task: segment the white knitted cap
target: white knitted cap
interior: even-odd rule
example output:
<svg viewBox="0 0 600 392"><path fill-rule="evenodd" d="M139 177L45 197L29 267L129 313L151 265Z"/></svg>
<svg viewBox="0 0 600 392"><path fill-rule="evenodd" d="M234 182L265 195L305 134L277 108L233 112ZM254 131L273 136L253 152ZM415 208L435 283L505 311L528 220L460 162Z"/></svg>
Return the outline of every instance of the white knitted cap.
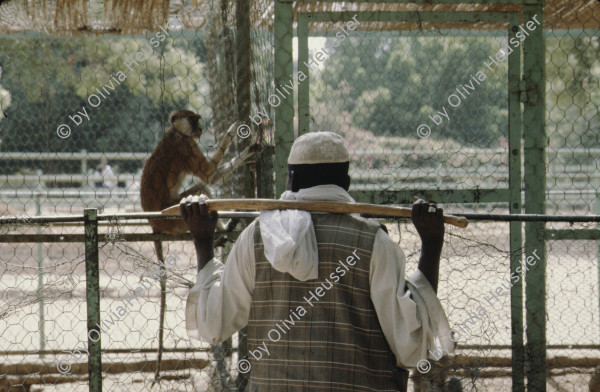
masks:
<svg viewBox="0 0 600 392"><path fill-rule="evenodd" d="M331 132L311 132L303 135L296 139L292 146L287 163L292 165L305 164L336 163L347 162L350 160L348 151L344 143L344 139L338 134Z"/></svg>

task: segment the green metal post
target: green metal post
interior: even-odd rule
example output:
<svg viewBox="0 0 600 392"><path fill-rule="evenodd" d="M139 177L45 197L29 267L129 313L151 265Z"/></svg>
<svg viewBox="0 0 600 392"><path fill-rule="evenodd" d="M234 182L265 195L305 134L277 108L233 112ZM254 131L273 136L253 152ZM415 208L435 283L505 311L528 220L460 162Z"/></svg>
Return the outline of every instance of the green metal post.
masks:
<svg viewBox="0 0 600 392"><path fill-rule="evenodd" d="M293 70L293 3L285 3L280 0L276 0L274 6L275 23L274 26L274 50L275 60L274 73L275 85L279 86L286 83L292 78ZM276 196L280 195L285 189L287 177L287 159L292 144L294 140L294 99L293 94L282 100L275 108L275 161L274 165L276 178ZM274 106L278 102L270 99L269 103ZM273 93L270 98L276 95Z"/></svg>
<svg viewBox="0 0 600 392"><path fill-rule="evenodd" d="M97 209L84 209L84 216L85 257L86 277L87 322L88 340L88 348L89 356L88 360L89 388L89 392L102 392L102 386L101 339L99 328L100 320L100 300L99 277L98 238L98 230Z"/></svg>
<svg viewBox="0 0 600 392"><path fill-rule="evenodd" d="M525 212L533 214L545 214L546 168L545 148L547 144L545 126L545 46L542 25L529 32L529 36L524 42L524 85L526 94L523 114L524 132ZM541 259L526 271L526 311L527 357L526 368L528 376L527 387L528 392L541 392L546 390L546 326L545 275L546 263L545 240L545 222L528 222L525 226L525 257L530 256L535 250ZM535 19L543 24L543 5L535 5L524 5L523 23Z"/></svg>
<svg viewBox="0 0 600 392"><path fill-rule="evenodd" d="M250 2L247 0L236 0L236 68L237 98L236 96L238 118L245 119L249 118L250 114L251 90L251 45L250 38L251 34L250 27ZM250 198L255 197L255 183L253 173L247 165L244 165L244 196ZM248 354L247 341L247 331L244 327L238 335L238 360ZM245 377L238 377L236 381L239 390L243 385ZM261 132L262 126L259 126L257 131ZM255 139L254 135L246 140ZM227 253L231 250L227 248ZM228 341L231 347L231 341Z"/></svg>
<svg viewBox="0 0 600 392"><path fill-rule="evenodd" d="M307 78L298 84L298 134L299 136L310 131L310 96L309 92L310 88L310 69L303 64L307 62L309 53L308 48L308 36L309 30L308 23L311 16L310 14L300 13L298 16L297 32L298 44L298 71L302 70Z"/></svg>
<svg viewBox="0 0 600 392"><path fill-rule="evenodd" d="M598 291L598 295L599 323L599 333L600 331L600 241L597 241L598 250L597 254L598 274L598 285L597 287ZM595 204L595 208L596 214L600 215L600 198L598 194L599 193L596 193ZM600 229L600 224L598 226Z"/></svg>
<svg viewBox="0 0 600 392"><path fill-rule="evenodd" d="M42 243L38 242L37 245L38 271L38 297L40 318L39 322L40 338L40 352L39 357L42 358L44 357L43 351L45 350L45 325L44 304L43 300L42 289L44 281L43 272L43 248ZM41 217L41 195L37 193L35 198L36 202L36 215ZM42 232L41 225L38 225L37 230L37 234L41 236Z"/></svg>
<svg viewBox="0 0 600 392"><path fill-rule="evenodd" d="M275 189L273 181L273 174L274 170L273 165L273 158L275 155L275 148L272 146L265 146L263 151L257 160L257 172L256 170L258 188L257 191L257 196L260 198L273 198Z"/></svg>
<svg viewBox="0 0 600 392"><path fill-rule="evenodd" d="M508 82L509 100L508 104L509 116L508 130L509 150L509 210L511 214L521 214L521 154L522 118L519 88L521 71L520 66L520 50L514 50L508 57ZM525 359L523 317L523 283L522 274L516 273L516 268L520 266L522 256L522 222L511 222L509 227L510 233L510 271L521 277L511 288L512 373L513 391L518 392L524 391L524 363ZM510 20L508 27L508 39L515 37L517 32L520 19L518 14Z"/></svg>

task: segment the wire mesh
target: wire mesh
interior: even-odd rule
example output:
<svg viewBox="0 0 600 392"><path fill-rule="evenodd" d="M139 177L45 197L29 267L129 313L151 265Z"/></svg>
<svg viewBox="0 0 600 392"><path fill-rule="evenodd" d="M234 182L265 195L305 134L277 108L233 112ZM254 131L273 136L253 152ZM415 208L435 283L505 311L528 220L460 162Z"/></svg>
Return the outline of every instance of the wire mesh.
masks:
<svg viewBox="0 0 600 392"><path fill-rule="evenodd" d="M36 10L32 19L23 5L15 1L0 5L0 24L5 32L32 31L26 34L0 34L0 215L23 216L77 214L90 207L109 213L140 211L139 183L143 162L166 131L168 112L181 107L199 112L203 120L202 152L211 154L224 132L237 119L250 128L250 138L238 137L225 160L230 160L252 142L271 145L274 141L272 94L282 94L273 80L273 3L265 0L248 3L249 45L239 50L246 37L236 29L239 1L171 2L170 15L179 18L155 23L169 32L161 41L160 30L125 30L97 36L86 33L66 37L42 20L44 11ZM509 43L505 32L474 31L469 28L395 30L391 23L369 32L339 28L329 23L325 37L315 36L308 40L312 55L322 47L328 50L327 58L309 70L297 61L294 70L310 74L310 130L330 130L344 135L351 153L351 191L359 192L491 189L498 192L509 188L508 75L506 61L490 69L483 64ZM108 391L185 390L241 390L246 378L237 371L241 333L219 346L189 341L184 327L185 298L196 273L193 248L189 242L165 242L167 285L164 349L159 382L155 386L160 312L160 268L151 242L127 242L124 234L150 233L146 223L113 221L99 228L109 241L101 243L100 258L103 382ZM84 250L81 225L13 225L0 227L0 235L62 235L66 242L2 242L0 249L0 358L0 391L12 392L33 386L45 391L83 390L88 381ZM429 372L413 371L409 386L414 391L456 390L473 391L508 391L511 387L510 255L508 222L471 223L469 232L448 228L442 260L439 294L451 324L462 332L456 355L431 354ZM563 29L546 29L546 208L552 214L598 214L600 103L600 38L581 14L581 25ZM547 355L549 359L548 390L585 391L598 363L600 340L598 243L579 240L559 240L546 243ZM407 271L416 270L420 242L411 224L387 222L387 228L408 256ZM248 187L246 172L242 169L210 188L214 197L253 196L258 180ZM445 204L447 212L509 213L508 202ZM548 229L593 230L596 223L551 223ZM239 85L247 83L250 79L250 97L241 95ZM238 65L245 54L251 59L248 70ZM95 166L106 157L111 171ZM141 287L144 293L135 300L130 297ZM91 8L90 20L102 10ZM59 20L78 22L66 14ZM219 254L226 260L228 245ZM259 173L270 181L272 172ZM503 295L489 293L503 287ZM295 91L303 80L293 80ZM310 34L323 31L313 26Z"/></svg>
<svg viewBox="0 0 600 392"><path fill-rule="evenodd" d="M93 2L91 9L58 10L61 5L49 4L47 8L32 8L22 1L0 4L0 53L0 146L2 157L0 164L0 215L25 216L80 214L84 208L97 208L101 213L141 212L139 188L143 164L168 128L167 117L172 110L187 109L199 113L204 131L198 147L210 157L229 126L242 117L241 100L254 110L266 100L267 81L272 79L270 2L258 0L250 2L172 2L166 18L158 17L161 6L154 4L138 12L134 21L119 12L120 4ZM105 390L218 390L226 361L231 361L232 348L216 354L207 343L191 342L186 336L183 305L196 273L193 247L181 242L165 242L166 296L163 355L156 385L161 307L160 268L151 242L126 242L123 235L149 233L146 221L124 222L111 221L99 227L108 242L100 243L100 282L103 382ZM88 341L86 321L86 283L82 224L40 226L7 225L0 228L0 235L13 234L55 236L58 242L1 243L1 345L0 388L3 392L34 388L52 391L81 390L88 382ZM223 162L229 162L251 143L269 144L272 140L272 124L267 122L256 125L246 118L250 134L237 135ZM244 181L244 167L208 188L214 197L241 196L253 192ZM238 56L251 59L247 81L235 73ZM238 23L248 25L247 46L239 47ZM250 84L250 96L238 96L239 84ZM88 24L76 33L63 31L83 21ZM243 6L245 21L236 20L237 7ZM187 188L196 182L188 175L182 187ZM76 13L88 16L80 20L70 19ZM102 159L108 159L108 167L99 165ZM23 35L4 32L32 31ZM98 35L86 34L86 30L104 33ZM176 263L170 267L167 261L176 258Z"/></svg>

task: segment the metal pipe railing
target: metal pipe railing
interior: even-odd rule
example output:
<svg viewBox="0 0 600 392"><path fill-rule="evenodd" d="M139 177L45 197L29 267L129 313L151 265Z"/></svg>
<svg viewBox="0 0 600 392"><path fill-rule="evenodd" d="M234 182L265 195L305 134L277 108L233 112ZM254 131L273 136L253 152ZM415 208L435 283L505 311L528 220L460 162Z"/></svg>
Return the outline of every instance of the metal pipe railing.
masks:
<svg viewBox="0 0 600 392"><path fill-rule="evenodd" d="M472 221L495 221L510 222L514 221L533 222L564 222L568 223L591 222L600 222L600 215L562 215L540 214L500 214L478 213L452 213L452 215L466 218ZM26 226L41 224L77 222L84 222L84 215L60 215L58 216L39 216L35 217L5 216L0 217L0 226L4 224L12 224ZM141 213L103 214L96 215L98 222L103 221L129 220L142 219L181 219L181 215L163 215L159 212L143 212ZM219 212L217 217L226 219L231 218L255 218L260 215L256 212L235 212ZM382 215L365 215L363 216L394 220L408 220L411 218Z"/></svg>

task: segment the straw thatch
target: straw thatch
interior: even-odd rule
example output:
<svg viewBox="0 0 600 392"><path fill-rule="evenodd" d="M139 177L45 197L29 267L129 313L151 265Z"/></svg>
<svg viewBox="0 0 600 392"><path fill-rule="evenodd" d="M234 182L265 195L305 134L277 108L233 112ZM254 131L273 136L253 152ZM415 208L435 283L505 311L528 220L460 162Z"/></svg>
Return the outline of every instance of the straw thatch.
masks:
<svg viewBox="0 0 600 392"><path fill-rule="evenodd" d="M205 23L204 15L209 15L201 4L195 4L188 8L183 7L183 0L169 1L165 0L58 0L38 1L34 0L10 0L0 5L0 33L17 33L33 31L56 35L71 35L85 33L101 33L132 34L156 30L161 26L165 28L169 15L177 15L180 23L185 28L201 28Z"/></svg>

